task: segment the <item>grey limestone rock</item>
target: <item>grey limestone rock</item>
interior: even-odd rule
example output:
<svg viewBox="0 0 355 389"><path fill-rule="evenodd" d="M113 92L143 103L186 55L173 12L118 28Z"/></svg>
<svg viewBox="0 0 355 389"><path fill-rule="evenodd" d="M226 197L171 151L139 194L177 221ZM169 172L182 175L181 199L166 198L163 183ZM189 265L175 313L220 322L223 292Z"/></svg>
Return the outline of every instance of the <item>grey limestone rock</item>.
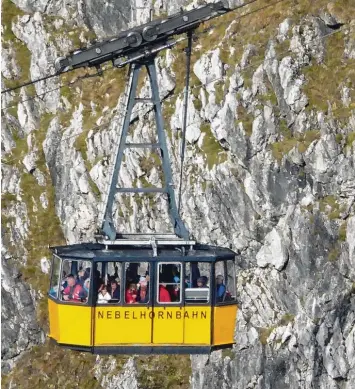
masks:
<svg viewBox="0 0 355 389"><path fill-rule="evenodd" d="M109 389L138 389L139 385L137 379L137 371L135 362L134 358L130 358L125 364L122 369L117 371L117 363L115 359L111 357L105 362L99 357L97 357L94 374L96 378L100 383L102 388Z"/></svg>
<svg viewBox="0 0 355 389"><path fill-rule="evenodd" d="M253 57L258 48L253 44L246 44L237 62L227 68L221 59L221 46L206 49L191 69L200 82L198 94L192 85L190 90L186 153L182 188L182 216L196 240L240 250L237 278L239 309L235 335L236 345L232 350L215 352L208 356L192 356L192 389L353 389L355 381L355 302L354 298L355 266L355 221L354 212L355 190L355 115L349 111L353 104L353 85L340 85L339 100L349 112L348 117L339 121L332 106L325 113L313 107L305 91L308 81L304 74L308 66L322 64L326 51L325 38L343 23L328 11L319 16L307 16L295 24L289 17L278 25L264 50L264 59L253 67ZM15 135L27 144L27 151L21 155L21 167L5 163L2 167L2 189L6 196L4 245L9 249L14 244L23 245L29 233L28 205L24 203L19 185L23 171L34 176L42 193L34 209L47 209L49 201L45 191L47 179L39 169L38 147L43 147L44 156L55 191L55 206L68 244L91 240L101 217L122 118L124 93L113 108L101 107L93 100L85 108L80 100L70 99L56 90L41 98L24 102L2 118L2 150L10 160L16 143ZM60 1L15 0L26 14L17 19L12 28L17 38L26 44L31 54L30 78L34 79L53 72L53 59L69 50L69 41L64 37L53 39L46 20L47 15L54 17L53 28L59 31L65 18L70 25L86 28L100 37L106 37L146 20L151 6L157 15L176 12L185 1L84 1L64 3ZM3 366L5 373L9 371L23 352L42 340L43 335L35 319L35 306L29 287L18 278L8 256L4 254L2 261ZM175 96L176 78L171 66L176 59L172 49L158 59L158 79L164 108L170 112L166 125L170 134L167 138L175 186L179 185L183 92ZM165 231L170 226L166 205L160 197L154 208L147 199L136 202L118 199L114 207L114 218L122 232ZM118 182L128 186L161 185L161 175L145 151L135 150L126 156ZM131 357L121 370L113 357L105 360L98 358L93 373L102 388L139 388L135 359ZM155 135L154 116L150 106L135 108L132 120L134 129L128 141L149 142ZM21 71L10 47L4 53L2 71L5 78L15 77ZM54 114L47 126L43 145L35 145L34 133L44 112ZM344 58L354 58L354 23L345 26ZM36 84L38 94L58 87L58 78ZM85 132L83 118L89 111L96 116L92 128ZM48 270L48 260L42 256L39 260L44 276ZM5 106L12 104L16 96L12 94L1 99ZM140 92L144 98L150 94L146 79ZM280 54L279 45L286 43L289 50ZM64 122L59 119L63 113L70 117ZM75 142L83 141L85 152ZM189 2L190 8L201 2ZM235 6L243 1L230 1Z"/></svg>
<svg viewBox="0 0 355 389"><path fill-rule="evenodd" d="M1 318L2 324L1 339L2 369L3 373L8 373L14 365L15 362L24 351L28 350L34 345L43 342L44 334L37 322L34 308L34 304L29 287L22 282L10 255L4 250L2 250L1 267L1 285L2 305Z"/></svg>

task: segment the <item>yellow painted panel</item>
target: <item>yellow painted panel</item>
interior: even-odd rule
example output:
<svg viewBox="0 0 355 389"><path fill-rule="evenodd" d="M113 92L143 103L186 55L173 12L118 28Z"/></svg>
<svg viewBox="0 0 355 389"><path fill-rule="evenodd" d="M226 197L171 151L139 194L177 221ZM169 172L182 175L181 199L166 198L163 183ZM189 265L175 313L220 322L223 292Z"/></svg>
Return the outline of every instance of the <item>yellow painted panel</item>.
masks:
<svg viewBox="0 0 355 389"><path fill-rule="evenodd" d="M104 306L104 307L95 307L95 316L94 339L95 345L134 344L147 344L151 343L152 329L152 308L144 306L122 307Z"/></svg>
<svg viewBox="0 0 355 389"><path fill-rule="evenodd" d="M49 321L50 327L50 331L49 336L54 339L58 341L59 337L59 329L58 308L58 304L52 300L48 298Z"/></svg>
<svg viewBox="0 0 355 389"><path fill-rule="evenodd" d="M184 326L184 307L173 307L154 307L153 332L153 344L183 344Z"/></svg>
<svg viewBox="0 0 355 389"><path fill-rule="evenodd" d="M58 304L58 311L60 335L58 341L59 343L78 345L88 346L92 345L91 340L92 336L91 335L92 307L82 305Z"/></svg>
<svg viewBox="0 0 355 389"><path fill-rule="evenodd" d="M211 306L185 306L184 321L184 344L211 344Z"/></svg>
<svg viewBox="0 0 355 389"><path fill-rule="evenodd" d="M220 345L234 343L234 334L236 323L237 311L238 309L237 305L229 305L227 306L220 306L214 308L214 318L213 341L213 345Z"/></svg>

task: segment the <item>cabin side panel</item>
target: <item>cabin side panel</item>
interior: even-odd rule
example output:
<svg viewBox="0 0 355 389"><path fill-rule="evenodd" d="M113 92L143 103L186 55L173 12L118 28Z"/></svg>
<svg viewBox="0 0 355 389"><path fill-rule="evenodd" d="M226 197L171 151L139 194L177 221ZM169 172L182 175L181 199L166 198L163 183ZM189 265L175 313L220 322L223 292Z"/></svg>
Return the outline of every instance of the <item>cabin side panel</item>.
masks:
<svg viewBox="0 0 355 389"><path fill-rule="evenodd" d="M213 336L213 345L217 345L230 344L234 343L234 334L236 322L237 312L238 308L237 305L228 305L224 306L219 306L214 308L214 313Z"/></svg>
<svg viewBox="0 0 355 389"><path fill-rule="evenodd" d="M193 344L204 345L211 345L211 306L185 306L184 323L184 344L193 345Z"/></svg>
<svg viewBox="0 0 355 389"><path fill-rule="evenodd" d="M60 332L59 327L58 304L52 300L48 298L49 323L50 325L50 330L49 337L57 341L59 340L59 336Z"/></svg>
<svg viewBox="0 0 355 389"><path fill-rule="evenodd" d="M146 306L121 307L105 306L100 306L95 308L95 316L94 339L95 346L113 345L122 344L147 344L151 343L152 329L152 307Z"/></svg>
<svg viewBox="0 0 355 389"><path fill-rule="evenodd" d="M59 337L58 342L64 344L68 344L82 346L92 346L92 307L79 305L65 304L58 304Z"/></svg>
<svg viewBox="0 0 355 389"><path fill-rule="evenodd" d="M184 311L183 307L178 306L172 307L173 306L165 307L160 306L154 307L153 324L153 344L183 344L184 332Z"/></svg>

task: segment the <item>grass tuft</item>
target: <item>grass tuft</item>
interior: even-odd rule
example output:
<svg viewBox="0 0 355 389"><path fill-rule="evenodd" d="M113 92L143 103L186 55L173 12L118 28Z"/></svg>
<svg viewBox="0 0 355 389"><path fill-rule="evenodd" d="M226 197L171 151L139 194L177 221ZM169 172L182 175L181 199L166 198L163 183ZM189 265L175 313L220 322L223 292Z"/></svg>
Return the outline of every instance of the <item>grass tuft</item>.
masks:
<svg viewBox="0 0 355 389"><path fill-rule="evenodd" d="M138 380L140 388L149 389L167 388L172 389L187 389L190 387L189 380L191 373L191 366L190 357L187 355L182 355L177 358L170 355L164 355L160 356L145 356L137 357L136 361L138 373Z"/></svg>
<svg viewBox="0 0 355 389"><path fill-rule="evenodd" d="M341 32L327 38L326 43L326 55L323 65L314 64L310 66L305 70L305 74L307 82L304 88L304 90L309 100L308 110L318 109L316 110L327 112L330 105L335 117L339 116L350 115L351 107L347 108L343 107L341 96L341 91L342 87L347 86L350 90L351 98L354 102L355 96L355 59L344 58L344 51L345 47L344 36Z"/></svg>
<svg viewBox="0 0 355 389"><path fill-rule="evenodd" d="M333 247L335 248L332 248L328 254L328 259L330 262L334 262L339 259L340 252L338 247Z"/></svg>
<svg viewBox="0 0 355 389"><path fill-rule="evenodd" d="M207 165L210 171L215 164L216 165L223 163L227 160L227 154L218 141L217 141L212 132L209 123L204 123L201 127L201 133L205 133L203 140L201 150L203 154L205 154Z"/></svg>
<svg viewBox="0 0 355 389"><path fill-rule="evenodd" d="M312 142L320 138L320 132L316 130L312 130L308 131L303 134L291 135L291 132L284 123L284 121L281 121L280 126L280 132L281 130L283 140L278 142L274 142L271 146L274 158L281 162L284 155L285 155L295 147L296 147L300 153L305 153Z"/></svg>
<svg viewBox="0 0 355 389"><path fill-rule="evenodd" d="M346 240L347 232L347 221L344 221L339 228L338 235L340 241L344 241Z"/></svg>

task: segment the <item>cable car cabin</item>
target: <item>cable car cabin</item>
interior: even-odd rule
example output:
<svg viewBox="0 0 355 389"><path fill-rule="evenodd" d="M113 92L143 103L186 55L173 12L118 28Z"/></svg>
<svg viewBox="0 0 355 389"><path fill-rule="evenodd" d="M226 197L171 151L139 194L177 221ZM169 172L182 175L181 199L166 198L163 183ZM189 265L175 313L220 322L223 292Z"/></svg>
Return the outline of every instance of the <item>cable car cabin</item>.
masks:
<svg viewBox="0 0 355 389"><path fill-rule="evenodd" d="M102 244L80 244L53 248L52 274L49 295L50 338L59 345L81 351L87 351L97 354L185 354L208 353L213 350L228 347L233 344L237 312L236 292L235 253L228 249L204 245L195 245L192 250L179 247L159 246L157 256L153 256L153 250L148 246L143 247L131 246L106 246Z"/></svg>

